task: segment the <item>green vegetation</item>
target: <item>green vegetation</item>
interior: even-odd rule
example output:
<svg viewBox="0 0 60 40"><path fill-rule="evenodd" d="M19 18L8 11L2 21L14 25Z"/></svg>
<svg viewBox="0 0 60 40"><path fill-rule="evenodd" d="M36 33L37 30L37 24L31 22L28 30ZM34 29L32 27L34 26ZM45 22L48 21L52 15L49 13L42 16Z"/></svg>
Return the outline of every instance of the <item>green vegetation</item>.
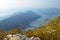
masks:
<svg viewBox="0 0 60 40"><path fill-rule="evenodd" d="M24 34L29 38L33 36L33 31L32 30L29 30Z"/></svg>
<svg viewBox="0 0 60 40"><path fill-rule="evenodd" d="M7 34L22 34L22 33L21 29L17 28L18 29L14 29L7 32Z"/></svg>
<svg viewBox="0 0 60 40"><path fill-rule="evenodd" d="M38 28L35 30L34 31L30 30L29 30L25 32L26 33L22 32L22 30L18 28L13 30L11 30L7 32L6 32L2 30L0 30L0 39L1 39L5 38L3 37L9 34L23 34L30 38L30 37L35 36L33 37L38 37L43 40L60 40L60 16L56 17L56 18L52 20L48 23L47 24L42 26L43 27Z"/></svg>
<svg viewBox="0 0 60 40"><path fill-rule="evenodd" d="M42 27L35 30L34 33L36 31L35 35L36 34L39 35L37 36L43 39L41 40L60 40L60 16L58 16L58 17L52 20L47 24Z"/></svg>
<svg viewBox="0 0 60 40"><path fill-rule="evenodd" d="M6 34L3 30L0 30L0 40L4 40L3 39Z"/></svg>

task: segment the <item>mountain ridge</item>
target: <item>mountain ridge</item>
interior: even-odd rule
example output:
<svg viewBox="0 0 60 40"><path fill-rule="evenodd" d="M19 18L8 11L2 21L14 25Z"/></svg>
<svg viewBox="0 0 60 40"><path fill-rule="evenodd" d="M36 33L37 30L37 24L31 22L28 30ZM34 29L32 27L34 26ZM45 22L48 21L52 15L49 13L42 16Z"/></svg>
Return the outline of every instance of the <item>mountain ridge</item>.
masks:
<svg viewBox="0 0 60 40"><path fill-rule="evenodd" d="M6 19L1 21L0 24L0 28L4 29L5 30L9 30L15 28L13 27L18 28L22 28L22 29L26 28L29 24L31 22L41 17L32 11L29 11L24 14L21 14L20 16L20 14L12 16Z"/></svg>
<svg viewBox="0 0 60 40"><path fill-rule="evenodd" d="M42 26L43 27L37 28L34 32L34 36L38 36L39 37L43 40L53 40L51 39L56 40L60 40L60 16L57 17L53 19L48 23L47 24Z"/></svg>

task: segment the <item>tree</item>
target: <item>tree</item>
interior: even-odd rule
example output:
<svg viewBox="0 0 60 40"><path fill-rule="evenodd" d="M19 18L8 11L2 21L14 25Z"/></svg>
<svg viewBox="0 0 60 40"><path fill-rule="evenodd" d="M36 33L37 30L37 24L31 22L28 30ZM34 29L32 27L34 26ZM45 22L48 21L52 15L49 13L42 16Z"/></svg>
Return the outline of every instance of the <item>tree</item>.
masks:
<svg viewBox="0 0 60 40"><path fill-rule="evenodd" d="M31 37L33 36L33 31L32 30L28 30L25 34L26 36L30 38Z"/></svg>
<svg viewBox="0 0 60 40"><path fill-rule="evenodd" d="M43 32L39 29L38 29L34 31L34 37L38 37L42 39L43 39Z"/></svg>
<svg viewBox="0 0 60 40"><path fill-rule="evenodd" d="M17 28L18 29L11 30L6 33L8 34L18 34L22 33L21 29Z"/></svg>
<svg viewBox="0 0 60 40"><path fill-rule="evenodd" d="M4 40L3 39L6 34L5 31L1 30L0 31L0 40Z"/></svg>

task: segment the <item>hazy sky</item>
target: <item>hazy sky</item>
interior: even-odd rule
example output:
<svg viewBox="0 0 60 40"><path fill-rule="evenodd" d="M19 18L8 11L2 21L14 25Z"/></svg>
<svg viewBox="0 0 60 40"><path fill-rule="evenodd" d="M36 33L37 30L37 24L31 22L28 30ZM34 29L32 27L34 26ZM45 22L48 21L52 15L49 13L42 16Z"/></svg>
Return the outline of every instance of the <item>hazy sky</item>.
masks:
<svg viewBox="0 0 60 40"><path fill-rule="evenodd" d="M60 8L60 0L0 0L0 16L3 16L7 14L9 12L6 13L5 11L9 9L15 9L22 8L20 9L29 8Z"/></svg>

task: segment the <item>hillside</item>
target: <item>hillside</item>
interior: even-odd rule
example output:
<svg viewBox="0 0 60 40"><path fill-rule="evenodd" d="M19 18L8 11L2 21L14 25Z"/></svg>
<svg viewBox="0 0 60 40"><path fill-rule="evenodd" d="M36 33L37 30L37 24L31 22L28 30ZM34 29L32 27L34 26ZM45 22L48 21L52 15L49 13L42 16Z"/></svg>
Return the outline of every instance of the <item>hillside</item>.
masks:
<svg viewBox="0 0 60 40"><path fill-rule="evenodd" d="M44 40L60 40L60 16L57 17L52 20L47 24L43 26L42 27L35 30L34 32L34 36L37 36Z"/></svg>
<svg viewBox="0 0 60 40"><path fill-rule="evenodd" d="M56 30L60 30L60 16L57 17L49 22L46 26L52 29Z"/></svg>

